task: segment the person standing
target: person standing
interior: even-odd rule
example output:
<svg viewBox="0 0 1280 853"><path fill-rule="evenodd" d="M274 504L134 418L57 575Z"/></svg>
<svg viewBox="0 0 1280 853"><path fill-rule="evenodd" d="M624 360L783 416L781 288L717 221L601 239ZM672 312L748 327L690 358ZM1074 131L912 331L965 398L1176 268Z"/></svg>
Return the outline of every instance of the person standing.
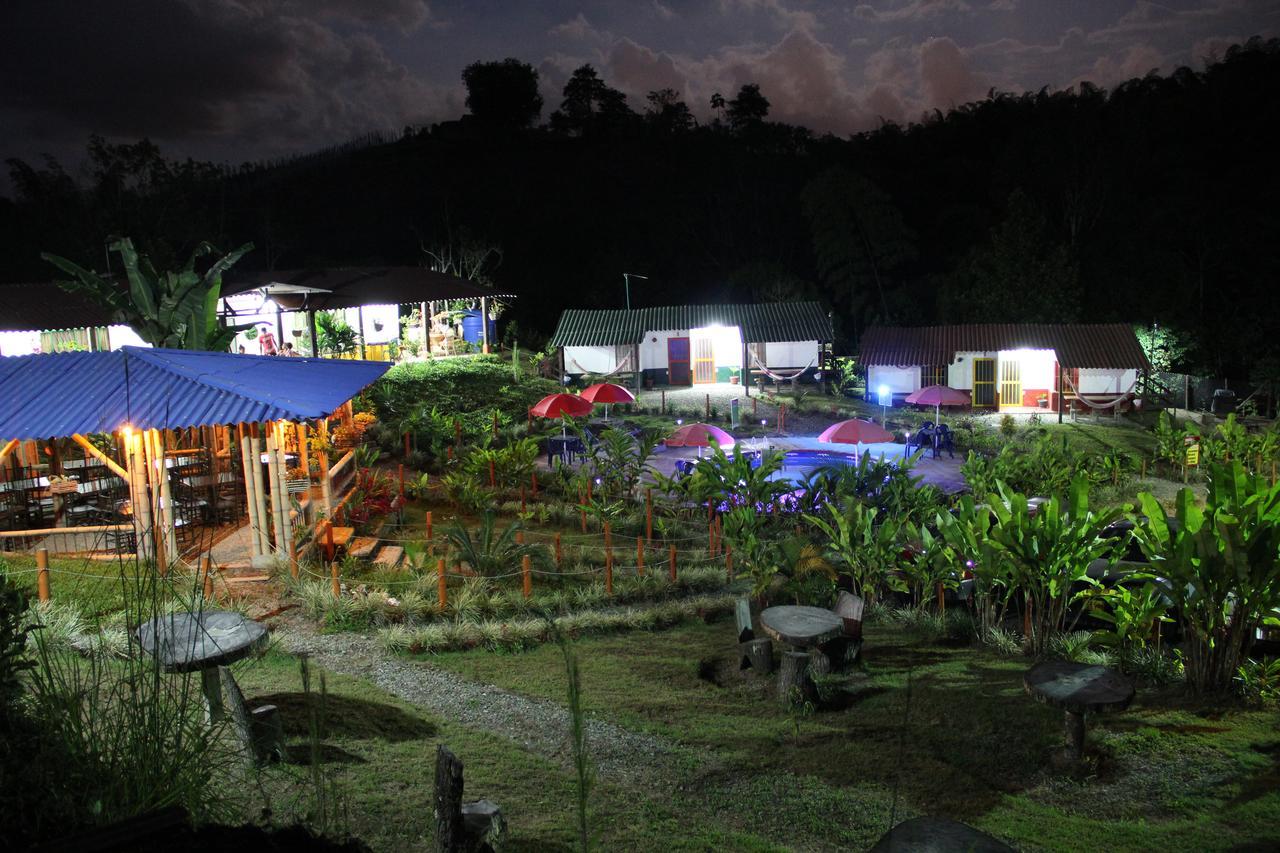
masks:
<svg viewBox="0 0 1280 853"><path fill-rule="evenodd" d="M295 357L299 355L294 348L293 343L286 341L282 347L279 354L286 357Z"/></svg>
<svg viewBox="0 0 1280 853"><path fill-rule="evenodd" d="M258 337L260 348L261 355L278 355L278 348L275 336L270 327L264 324L260 327Z"/></svg>

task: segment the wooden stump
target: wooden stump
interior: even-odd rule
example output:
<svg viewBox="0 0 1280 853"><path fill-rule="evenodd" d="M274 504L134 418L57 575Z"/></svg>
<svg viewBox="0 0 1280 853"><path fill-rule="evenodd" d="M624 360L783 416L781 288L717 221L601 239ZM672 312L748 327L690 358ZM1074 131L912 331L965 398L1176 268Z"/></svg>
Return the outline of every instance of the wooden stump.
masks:
<svg viewBox="0 0 1280 853"><path fill-rule="evenodd" d="M820 645L820 649L830 662L832 672L842 672L857 663L862 643L861 639L854 639L846 636L836 638Z"/></svg>
<svg viewBox="0 0 1280 853"><path fill-rule="evenodd" d="M740 655L740 671L750 670L754 674L761 675L770 673L773 669L773 648L772 641L767 639L745 641L739 644Z"/></svg>
<svg viewBox="0 0 1280 853"><path fill-rule="evenodd" d="M810 663L810 657L806 652L789 650L782 654L778 688L778 696L781 701L789 704L792 700L794 691L798 689L804 691Z"/></svg>
<svg viewBox="0 0 1280 853"><path fill-rule="evenodd" d="M437 748L437 755L435 775L434 812L436 827L436 849L442 853L454 853L464 849L465 835L461 809L464 784L462 764L447 747L440 743Z"/></svg>
<svg viewBox="0 0 1280 853"><path fill-rule="evenodd" d="M735 619L738 632L738 643L746 643L754 639L754 632L749 600L743 596L735 602Z"/></svg>
<svg viewBox="0 0 1280 853"><path fill-rule="evenodd" d="M807 674L810 679L818 676L829 675L832 671L832 661L820 647L814 647L808 652L809 660L808 672Z"/></svg>
<svg viewBox="0 0 1280 853"><path fill-rule="evenodd" d="M276 705L264 705L256 708L251 712L251 728L254 746L257 757L260 762L284 760L285 754L285 744L283 724Z"/></svg>
<svg viewBox="0 0 1280 853"><path fill-rule="evenodd" d="M1084 754L1085 732L1084 715L1070 711L1064 711L1064 729L1065 741L1064 756L1068 761L1076 762L1080 761Z"/></svg>

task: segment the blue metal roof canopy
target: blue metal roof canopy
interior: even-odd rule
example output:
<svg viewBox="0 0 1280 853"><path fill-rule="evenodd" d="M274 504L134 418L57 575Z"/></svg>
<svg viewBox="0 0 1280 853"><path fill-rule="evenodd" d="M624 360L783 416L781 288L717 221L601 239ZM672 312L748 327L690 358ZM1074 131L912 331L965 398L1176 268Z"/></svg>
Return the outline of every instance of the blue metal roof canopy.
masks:
<svg viewBox="0 0 1280 853"><path fill-rule="evenodd" d="M41 354L0 358L0 442L10 439L36 439L114 431L127 424L138 429L164 429L244 422L312 419L327 416L385 373L391 365L382 362L251 355L130 347L115 351Z"/></svg>

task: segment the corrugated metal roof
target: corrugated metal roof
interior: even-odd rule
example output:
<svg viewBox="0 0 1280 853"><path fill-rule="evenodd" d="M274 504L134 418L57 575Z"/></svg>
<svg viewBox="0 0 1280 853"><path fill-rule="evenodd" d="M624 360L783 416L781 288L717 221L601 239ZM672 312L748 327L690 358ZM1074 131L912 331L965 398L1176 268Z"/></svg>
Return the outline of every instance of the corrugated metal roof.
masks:
<svg viewBox="0 0 1280 853"><path fill-rule="evenodd" d="M37 439L115 430L126 423L138 428L177 428L228 423L310 419L328 415L388 370L389 363L126 347L113 352L38 354L0 358L0 442L10 439Z"/></svg>
<svg viewBox="0 0 1280 853"><path fill-rule="evenodd" d="M257 272L230 271L224 278L222 296L228 296L259 288L281 285L310 288L320 292L299 296L281 296L279 300L289 308L328 310L383 304L408 304L445 299L514 298L513 294L496 291L462 278L420 267L403 267L390 267L301 269Z"/></svg>
<svg viewBox="0 0 1280 853"><path fill-rule="evenodd" d="M816 301L777 303L672 306L634 309L572 309L564 311L550 343L554 346L587 346L637 343L647 332L680 331L717 325L739 327L744 341L751 343L818 340L829 341L834 337L829 316Z"/></svg>
<svg viewBox="0 0 1280 853"><path fill-rule="evenodd" d="M952 362L958 352L989 352L1023 349L1052 349L1062 367L1083 368L1118 368L1151 369L1131 325L1125 324L982 324L920 327L870 327L864 332L860 344L860 363L864 365L940 365Z"/></svg>
<svg viewBox="0 0 1280 853"><path fill-rule="evenodd" d="M110 325L117 322L108 310L81 294L66 291L55 283L17 283L0 285L0 331L53 331Z"/></svg>

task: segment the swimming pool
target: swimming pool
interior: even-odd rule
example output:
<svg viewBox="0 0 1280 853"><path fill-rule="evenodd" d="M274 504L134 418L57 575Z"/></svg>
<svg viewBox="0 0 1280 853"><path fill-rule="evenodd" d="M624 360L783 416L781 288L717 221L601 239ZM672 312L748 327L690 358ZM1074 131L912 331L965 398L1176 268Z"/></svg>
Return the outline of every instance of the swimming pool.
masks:
<svg viewBox="0 0 1280 853"><path fill-rule="evenodd" d="M823 450L802 449L787 451L783 457L783 467L770 478L777 480L784 479L799 483L816 470L826 467L838 467L857 466L859 459L857 454Z"/></svg>

